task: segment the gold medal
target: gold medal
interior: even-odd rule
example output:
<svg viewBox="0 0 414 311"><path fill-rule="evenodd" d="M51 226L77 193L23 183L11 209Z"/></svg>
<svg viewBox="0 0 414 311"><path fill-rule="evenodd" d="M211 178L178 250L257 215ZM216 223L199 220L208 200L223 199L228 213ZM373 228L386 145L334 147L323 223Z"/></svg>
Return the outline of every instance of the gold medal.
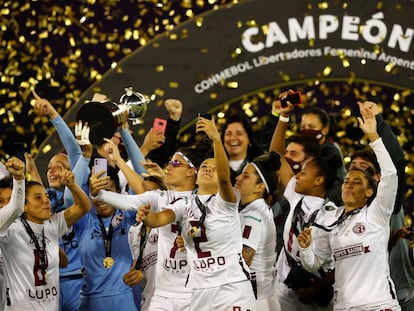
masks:
<svg viewBox="0 0 414 311"><path fill-rule="evenodd" d="M198 229L196 226L191 227L188 231L187 234L187 235L191 237L195 237L197 233Z"/></svg>
<svg viewBox="0 0 414 311"><path fill-rule="evenodd" d="M143 278L143 274L141 270L137 270L138 276L139 276L139 280L140 282Z"/></svg>
<svg viewBox="0 0 414 311"><path fill-rule="evenodd" d="M105 257L103 261L103 266L108 269L112 267L114 263L114 259L111 257Z"/></svg>

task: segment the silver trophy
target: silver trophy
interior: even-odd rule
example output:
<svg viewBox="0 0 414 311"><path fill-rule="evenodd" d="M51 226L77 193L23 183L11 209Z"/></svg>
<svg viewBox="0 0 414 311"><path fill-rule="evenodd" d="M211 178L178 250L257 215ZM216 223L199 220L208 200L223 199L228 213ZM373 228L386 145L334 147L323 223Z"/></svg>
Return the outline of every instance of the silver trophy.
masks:
<svg viewBox="0 0 414 311"><path fill-rule="evenodd" d="M147 110L147 104L151 101L149 97L133 90L133 87L129 86L124 89L125 93L120 97L119 102L127 107L129 112L128 114L128 118L132 123L134 125L143 123L141 122Z"/></svg>
<svg viewBox="0 0 414 311"><path fill-rule="evenodd" d="M142 123L142 119L145 114L147 109L147 105L150 101L149 97L134 91L132 87L125 87L125 93L121 96L119 104L106 98L101 101L95 100L84 104L79 110L76 117L77 121L81 120L84 122L88 122L90 129L90 142L95 145L100 145L104 143L104 138L111 138L119 127L126 121L126 117L134 125Z"/></svg>

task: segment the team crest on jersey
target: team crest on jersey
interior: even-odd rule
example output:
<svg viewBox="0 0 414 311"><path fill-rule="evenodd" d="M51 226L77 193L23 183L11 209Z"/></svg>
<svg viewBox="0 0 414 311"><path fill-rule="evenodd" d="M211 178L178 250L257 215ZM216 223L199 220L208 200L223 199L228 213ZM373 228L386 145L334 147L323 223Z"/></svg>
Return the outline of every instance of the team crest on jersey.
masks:
<svg viewBox="0 0 414 311"><path fill-rule="evenodd" d="M363 235L366 230L366 228L364 224L362 223L356 223L353 228L352 231L357 235Z"/></svg>
<svg viewBox="0 0 414 311"><path fill-rule="evenodd" d="M119 214L114 217L113 218L111 223L114 228L120 225L123 219L123 214Z"/></svg>
<svg viewBox="0 0 414 311"><path fill-rule="evenodd" d="M155 235L150 235L148 239L148 242L151 244L156 244L158 241L158 234L153 234Z"/></svg>

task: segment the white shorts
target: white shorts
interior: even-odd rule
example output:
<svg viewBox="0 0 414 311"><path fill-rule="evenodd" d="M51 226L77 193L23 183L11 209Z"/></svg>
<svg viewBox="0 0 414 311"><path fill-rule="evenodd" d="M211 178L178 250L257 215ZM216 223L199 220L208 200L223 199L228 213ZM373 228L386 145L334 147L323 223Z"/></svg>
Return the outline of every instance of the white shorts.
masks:
<svg viewBox="0 0 414 311"><path fill-rule="evenodd" d="M243 281L239 282L222 285L218 287L203 289L194 289L193 292L190 309L192 311L256 311L256 301L250 281Z"/></svg>
<svg viewBox="0 0 414 311"><path fill-rule="evenodd" d="M190 309L190 298L178 298L166 297L155 295L153 295L149 303L148 308L149 311L189 311Z"/></svg>
<svg viewBox="0 0 414 311"><path fill-rule="evenodd" d="M275 293L273 296L265 298L259 299L257 299L257 303L256 306L257 310L262 311L280 311L282 310L280 306L280 305L276 292Z"/></svg>

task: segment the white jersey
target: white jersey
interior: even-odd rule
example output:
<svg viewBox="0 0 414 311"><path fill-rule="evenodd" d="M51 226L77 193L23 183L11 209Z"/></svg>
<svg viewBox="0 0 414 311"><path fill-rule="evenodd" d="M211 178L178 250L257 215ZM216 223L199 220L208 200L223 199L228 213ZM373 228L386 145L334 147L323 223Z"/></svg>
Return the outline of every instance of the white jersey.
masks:
<svg viewBox="0 0 414 311"><path fill-rule="evenodd" d="M237 197L237 202L233 203L227 202L222 199L219 194L213 196L207 195L199 195L200 201L207 206L207 213L205 219L204 224L200 226L195 237L190 237L187 233L190 228L197 225L202 214L194 199L195 195L178 200L174 203L167 206L175 212L177 221L182 221L183 227L183 235L191 268L188 281L188 287L195 289L202 289L216 287L235 282L245 281L249 279L249 270L242 257L242 239L240 221L238 213L238 205L240 194L236 191Z"/></svg>
<svg viewBox="0 0 414 311"><path fill-rule="evenodd" d="M187 253L179 250L176 244L176 237L181 231L181 223L175 223L158 228L158 235L159 233L155 287L154 295L166 297L183 298L190 298L193 291L185 286L189 271L189 267L187 261ZM131 195L121 194L110 191L102 190L95 198L107 203L120 210L137 210L142 206L146 204L150 204L152 209L156 212L164 209L169 203L186 196L191 195L190 191L177 192L172 190L158 190L148 191L141 194Z"/></svg>
<svg viewBox="0 0 414 311"><path fill-rule="evenodd" d="M4 272L3 263L3 257L1 249L0 250L0 311L2 311L3 310L6 303L6 288Z"/></svg>
<svg viewBox="0 0 414 311"><path fill-rule="evenodd" d="M257 287L257 299L267 298L275 294L275 290L276 258L276 229L273 218L273 212L263 199L261 198L250 203L239 212L242 230L243 244L251 248L256 252L250 265L251 274L255 276Z"/></svg>
<svg viewBox="0 0 414 311"><path fill-rule="evenodd" d="M290 268L286 254L286 250L289 254L297 263L301 263L300 252L300 248L296 236L293 231L293 220L296 206L301 202L301 209L300 211L302 214L301 218L305 223L310 221L315 212L318 211L314 220L315 223L324 224L334 222L335 218L331 216L331 212L327 213L332 208L332 215L335 215L337 208L333 202L327 202L324 198L313 196L305 196L296 192L295 193L296 178L292 177L285 189L284 195L289 202L290 208L284 227L283 237L284 245L277 260L277 278L278 282L283 283L290 271ZM327 235L323 230L313 226L312 231L312 235ZM328 271L329 265L323 268ZM327 221L328 213L330 218ZM300 233L303 229L298 230ZM319 275L316 271L315 275Z"/></svg>
<svg viewBox="0 0 414 311"><path fill-rule="evenodd" d="M36 268L39 264L39 257L36 251L35 245L26 230L21 220L17 219L8 229L0 233L0 245L3 252L5 277L8 290L8 300L11 304L4 310L41 310L54 311L59 309L59 245L58 238L69 231L63 212L55 214L47 221L43 224L38 224L27 221L38 239L40 245L42 245L42 230L44 230L48 263L47 270Z"/></svg>
<svg viewBox="0 0 414 311"><path fill-rule="evenodd" d="M387 309L398 310L394 285L389 273L388 254L387 247L390 234L389 222L393 210L397 187L397 176L395 167L381 139L370 144L376 154L381 170L381 179L378 186L376 197L370 205L362 208L360 212L349 217L335 228L330 236L330 248L335 260L335 291L334 310L346 310L357 307L362 310L372 310Z"/></svg>
<svg viewBox="0 0 414 311"><path fill-rule="evenodd" d="M142 289L141 311L147 311L151 297L152 297L155 289L156 265L157 260L158 238L158 228L152 228L147 237L146 242L141 242L142 238L141 231L143 226L142 222L138 224L130 227L128 239L131 250L132 255L135 261L137 260L141 251L141 248L144 244L140 243L145 243L144 250L143 250L142 254L142 258L141 271L143 272Z"/></svg>

